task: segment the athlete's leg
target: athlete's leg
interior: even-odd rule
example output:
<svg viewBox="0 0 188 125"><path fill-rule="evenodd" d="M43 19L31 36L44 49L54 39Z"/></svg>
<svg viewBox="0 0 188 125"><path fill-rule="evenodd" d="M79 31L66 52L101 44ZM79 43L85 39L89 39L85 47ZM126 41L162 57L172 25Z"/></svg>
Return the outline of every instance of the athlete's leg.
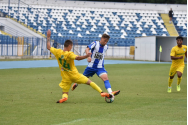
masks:
<svg viewBox="0 0 188 125"><path fill-rule="evenodd" d="M111 86L109 81L108 76L106 73L102 73L98 76L103 80L106 90L107 88L108 93L112 93L112 91Z"/></svg>
<svg viewBox="0 0 188 125"><path fill-rule="evenodd" d="M89 79L88 80L86 84L91 86L92 88L96 90L100 93L102 92L101 88Z"/></svg>
<svg viewBox="0 0 188 125"><path fill-rule="evenodd" d="M55 103L62 103L68 100L68 92L62 92L62 99L59 100Z"/></svg>
<svg viewBox="0 0 188 125"><path fill-rule="evenodd" d="M170 19L169 23L173 22L172 21L172 17L170 17Z"/></svg>
<svg viewBox="0 0 188 125"><path fill-rule="evenodd" d="M178 81L177 79L177 85L180 85L180 83L182 79L182 73L179 71L177 71L177 73L178 79L177 77Z"/></svg>
<svg viewBox="0 0 188 125"><path fill-rule="evenodd" d="M173 79L176 73L177 67L173 67L171 66L169 73L168 86L169 87L171 87L171 85L173 81Z"/></svg>
<svg viewBox="0 0 188 125"><path fill-rule="evenodd" d="M55 103L62 103L68 100L68 93L71 86L71 84L72 82L68 80L66 82L65 78L64 81L63 79L59 85L62 89L62 99L59 100Z"/></svg>
<svg viewBox="0 0 188 125"><path fill-rule="evenodd" d="M96 72L96 70L92 68L88 67L86 67L86 69L84 71L83 75L87 77L88 78L93 76ZM78 84L76 83L74 83L71 88L72 91L76 89L78 86Z"/></svg>
<svg viewBox="0 0 188 125"><path fill-rule="evenodd" d="M168 83L168 87L171 87L173 80L174 76L169 76Z"/></svg>
<svg viewBox="0 0 188 125"><path fill-rule="evenodd" d="M170 93L171 93L171 87L173 80L174 76L176 73L176 68L171 66L169 73L168 84L168 88L167 92Z"/></svg>
<svg viewBox="0 0 188 125"><path fill-rule="evenodd" d="M179 79L180 78L182 77L182 73L179 71L177 71L177 75Z"/></svg>
<svg viewBox="0 0 188 125"><path fill-rule="evenodd" d="M110 84L107 73L105 69L98 72L96 73L99 74L98 76L100 77L103 81L104 82L105 88L107 89L108 93L113 94L113 95L118 95L120 93L120 90L117 90L117 91L112 91L111 86ZM100 73L100 74L99 73Z"/></svg>
<svg viewBox="0 0 188 125"><path fill-rule="evenodd" d="M81 74L79 75L81 75L79 79L75 81L76 83L81 84L85 84L89 85L94 89L100 93L102 97L106 97L104 96L108 97L112 97L112 95L107 93L103 93L100 87L89 79L85 76Z"/></svg>
<svg viewBox="0 0 188 125"><path fill-rule="evenodd" d="M171 93L171 87L173 80L174 76L170 76L168 79L168 87L167 92L170 93Z"/></svg>
<svg viewBox="0 0 188 125"><path fill-rule="evenodd" d="M177 91L180 91L181 90L180 85L182 79L183 69L184 71L184 66L180 67L178 67L177 72L177 77L178 75L177 82Z"/></svg>

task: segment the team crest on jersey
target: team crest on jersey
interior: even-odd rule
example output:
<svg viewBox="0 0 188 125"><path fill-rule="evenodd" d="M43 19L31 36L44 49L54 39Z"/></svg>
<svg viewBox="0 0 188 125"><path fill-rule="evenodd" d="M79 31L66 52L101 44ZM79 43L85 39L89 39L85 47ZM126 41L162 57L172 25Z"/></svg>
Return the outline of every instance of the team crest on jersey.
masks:
<svg viewBox="0 0 188 125"><path fill-rule="evenodd" d="M64 59L64 55L61 55L61 59Z"/></svg>

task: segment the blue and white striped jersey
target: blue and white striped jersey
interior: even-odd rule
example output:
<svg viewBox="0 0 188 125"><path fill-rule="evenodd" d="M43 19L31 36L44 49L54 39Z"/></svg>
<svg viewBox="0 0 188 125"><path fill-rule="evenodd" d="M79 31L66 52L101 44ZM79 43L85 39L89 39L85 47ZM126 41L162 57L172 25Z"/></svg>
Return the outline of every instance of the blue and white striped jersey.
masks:
<svg viewBox="0 0 188 125"><path fill-rule="evenodd" d="M93 42L89 45L88 46L90 49L92 54L91 57L91 61L88 65L88 67L97 68L103 68L104 66L104 57L106 50L107 52L108 47L107 45L103 46L104 45L101 45L99 41L94 41L96 42Z"/></svg>

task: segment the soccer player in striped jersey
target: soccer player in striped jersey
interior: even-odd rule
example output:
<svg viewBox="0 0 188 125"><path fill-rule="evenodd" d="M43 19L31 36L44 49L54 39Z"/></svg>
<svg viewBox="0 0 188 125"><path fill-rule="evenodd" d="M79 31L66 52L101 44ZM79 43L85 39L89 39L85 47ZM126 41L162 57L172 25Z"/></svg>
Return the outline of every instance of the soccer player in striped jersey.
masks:
<svg viewBox="0 0 188 125"><path fill-rule="evenodd" d="M120 92L120 90L114 91L112 91L110 83L108 77L107 72L104 67L104 58L105 52L106 52L108 48L107 44L110 38L110 36L106 34L103 34L100 41L96 41L91 43L91 44L87 46L86 51L85 49L86 54L90 52L90 49L92 54L91 56L87 58L87 60L89 63L85 70L83 74L84 75L87 77L91 77L96 73L104 82L105 87L107 90L109 94L118 95ZM74 90L78 85L76 82L72 87L72 90Z"/></svg>
<svg viewBox="0 0 188 125"><path fill-rule="evenodd" d="M86 58L90 56L91 54L90 52L83 56L80 56L76 55L72 52L71 51L73 44L71 40L66 40L64 44L64 48L63 50L54 48L55 47L51 47L50 42L51 31L49 29L47 32L47 49L54 54L58 62L58 63L62 78L62 80L59 84L59 85L62 89L62 99L58 100L57 103L62 103L66 101L67 101L68 97L68 93L71 86L71 84L76 82L79 84L85 84L89 85L94 89L99 92L102 97L107 97L111 98L112 96L111 94L102 92L101 88L98 86L93 82L85 76L82 74L80 74L74 64L74 60L81 60Z"/></svg>
<svg viewBox="0 0 188 125"><path fill-rule="evenodd" d="M184 66L184 61L185 55L187 59L187 47L186 45L182 45L183 41L183 37L180 36L176 38L177 42L177 46L174 46L171 51L170 55L172 60L172 64L170 69L169 76L170 76L168 80L168 88L167 92L170 93L171 93L171 85L173 81L174 76L177 72L178 79L177 77L177 91L180 91L180 89L181 91L180 84L182 77L183 72L185 65Z"/></svg>

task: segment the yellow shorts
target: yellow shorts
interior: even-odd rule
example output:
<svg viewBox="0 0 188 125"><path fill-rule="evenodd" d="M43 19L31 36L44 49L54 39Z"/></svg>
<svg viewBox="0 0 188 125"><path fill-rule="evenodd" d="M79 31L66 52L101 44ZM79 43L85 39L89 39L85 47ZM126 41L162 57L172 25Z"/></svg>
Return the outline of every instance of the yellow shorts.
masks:
<svg viewBox="0 0 188 125"><path fill-rule="evenodd" d="M82 74L78 74L80 73L77 74L72 77L71 77L67 78L69 77L62 79L61 83L59 83L59 85L63 90L63 92L68 92L70 88L72 83L85 84L88 82L88 78Z"/></svg>
<svg viewBox="0 0 188 125"><path fill-rule="evenodd" d="M171 67L170 69L169 76L174 76L178 70L180 72L183 74L184 68L184 66L180 66L178 67Z"/></svg>

